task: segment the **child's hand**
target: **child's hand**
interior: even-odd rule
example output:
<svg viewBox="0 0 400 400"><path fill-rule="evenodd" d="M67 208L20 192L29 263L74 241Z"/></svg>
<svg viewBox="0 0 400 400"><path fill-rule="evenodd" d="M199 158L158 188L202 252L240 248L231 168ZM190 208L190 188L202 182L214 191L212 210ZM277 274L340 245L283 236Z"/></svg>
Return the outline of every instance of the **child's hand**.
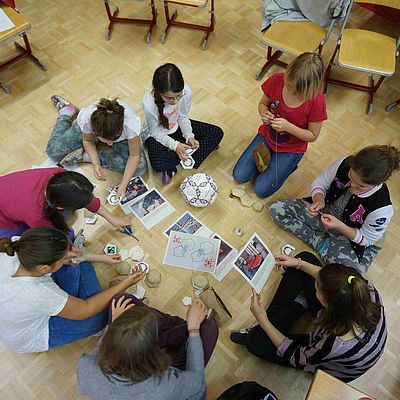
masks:
<svg viewBox="0 0 400 400"><path fill-rule="evenodd" d="M263 123L266 125L270 125L274 118L274 114L272 112L268 111L264 112L266 113L261 114L261 118Z"/></svg>
<svg viewBox="0 0 400 400"><path fill-rule="evenodd" d="M125 298L125 296L121 296L117 302L114 298L112 301L112 305L111 314L112 316L111 320L113 321L126 311L134 307L136 305L132 302L132 298Z"/></svg>
<svg viewBox="0 0 400 400"><path fill-rule="evenodd" d="M123 199L125 197L126 191L126 187L125 187L121 185L120 184L116 193L116 197L119 199Z"/></svg>
<svg viewBox="0 0 400 400"><path fill-rule="evenodd" d="M318 211L324 208L325 207L325 203L323 199L322 201L314 201L310 206L308 210L308 213L312 216L316 216L318 215Z"/></svg>
<svg viewBox="0 0 400 400"><path fill-rule="evenodd" d="M277 117L272 120L270 126L274 129L279 133L288 132L289 129L292 124L290 123L284 118Z"/></svg>
<svg viewBox="0 0 400 400"><path fill-rule="evenodd" d="M327 230L328 229L335 229L337 230L340 226L344 225L342 224L344 223L334 216L330 214L325 214L321 215L321 222Z"/></svg>
<svg viewBox="0 0 400 400"><path fill-rule="evenodd" d="M103 181L106 181L106 176L104 171L101 165L94 165L94 172L96 179Z"/></svg>
<svg viewBox="0 0 400 400"><path fill-rule="evenodd" d="M190 149L192 148L188 145L181 143L179 143L176 149L176 152L179 158L184 161L184 159L185 161L188 157L186 153L186 149Z"/></svg>
<svg viewBox="0 0 400 400"><path fill-rule="evenodd" d="M192 138L190 138L187 143L188 143L188 144L192 149L196 149L199 148L199 143L196 139Z"/></svg>
<svg viewBox="0 0 400 400"><path fill-rule="evenodd" d="M117 228L121 229L127 226L130 226L131 224L131 220L127 217L118 217L113 215L108 219L111 224Z"/></svg>
<svg viewBox="0 0 400 400"><path fill-rule="evenodd" d="M261 298L259 294L258 295L253 287L252 289L252 296L251 298L250 309L252 313L258 322L259 322L267 317L265 307L263 306Z"/></svg>
<svg viewBox="0 0 400 400"><path fill-rule="evenodd" d="M274 254L275 262L275 268L278 272L279 271L281 267L297 267L299 262L299 259L283 254L276 254L275 256Z"/></svg>

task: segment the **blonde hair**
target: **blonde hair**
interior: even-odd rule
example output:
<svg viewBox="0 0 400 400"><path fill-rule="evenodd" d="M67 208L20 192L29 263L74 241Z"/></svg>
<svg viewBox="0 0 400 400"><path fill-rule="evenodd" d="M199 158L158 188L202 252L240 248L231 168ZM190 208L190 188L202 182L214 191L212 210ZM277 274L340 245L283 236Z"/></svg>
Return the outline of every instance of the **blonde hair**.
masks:
<svg viewBox="0 0 400 400"><path fill-rule="evenodd" d="M295 58L288 66L285 73L285 78L293 82L297 96L300 96L303 101L314 99L320 91L324 75L324 64L322 58L319 54L308 52L306 52Z"/></svg>

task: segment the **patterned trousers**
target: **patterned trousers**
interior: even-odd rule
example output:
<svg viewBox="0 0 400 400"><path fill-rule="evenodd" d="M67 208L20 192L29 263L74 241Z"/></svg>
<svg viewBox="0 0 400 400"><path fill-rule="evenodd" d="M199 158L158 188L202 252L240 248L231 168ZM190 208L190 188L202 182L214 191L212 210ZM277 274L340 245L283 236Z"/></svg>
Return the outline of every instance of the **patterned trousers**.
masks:
<svg viewBox="0 0 400 400"><path fill-rule="evenodd" d="M366 273L374 258L378 253L380 249L375 246L370 246L365 248L363 256L361 260L359 260L351 245L351 241L343 235L335 231L327 231L320 220L320 215L313 217L308 214L308 210L310 203L302 199L279 200L270 206L270 213L273 220L283 228L290 231L297 237L320 253L323 260L326 264L331 263L339 263L349 267L353 267L363 275Z"/></svg>
<svg viewBox="0 0 400 400"><path fill-rule="evenodd" d="M192 156L195 162L194 168L198 168L211 152L217 148L223 137L223 130L217 126L203 122L191 120L192 127L195 138L199 143L199 147L197 150ZM152 166L157 172L172 170L179 164L180 160L176 152L171 150L152 137L148 137L145 142L148 149L149 158ZM185 140L179 127L176 132L170 135L170 137L184 144Z"/></svg>
<svg viewBox="0 0 400 400"><path fill-rule="evenodd" d="M71 152L79 148L83 148L83 134L79 127L76 123L72 123L70 118L64 115L59 117L54 127L46 148L46 152L49 158L57 162L62 159ZM114 142L112 146L99 146L98 153L101 165L103 168L123 173L129 156L129 149L127 139L119 142ZM147 170L147 161L144 151L141 146L140 151L140 160L136 171L133 175L138 176L143 175Z"/></svg>

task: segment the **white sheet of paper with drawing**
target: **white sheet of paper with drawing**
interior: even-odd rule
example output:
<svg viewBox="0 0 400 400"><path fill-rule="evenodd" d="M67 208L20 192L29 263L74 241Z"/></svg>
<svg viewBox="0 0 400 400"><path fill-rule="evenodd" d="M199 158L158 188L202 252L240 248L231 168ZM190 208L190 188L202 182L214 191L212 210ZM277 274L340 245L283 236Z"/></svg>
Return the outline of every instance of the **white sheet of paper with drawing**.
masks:
<svg viewBox="0 0 400 400"><path fill-rule="evenodd" d="M219 239L209 238L193 235L181 232L171 231L169 237L163 263L168 265L205 272L214 273L219 253L220 241Z"/></svg>
<svg viewBox="0 0 400 400"><path fill-rule="evenodd" d="M1 8L0 10L0 32L3 32L14 27L15 25L11 20L5 13Z"/></svg>
<svg viewBox="0 0 400 400"><path fill-rule="evenodd" d="M233 261L234 267L251 286L253 286L258 294L262 290L275 264L275 260L271 252L257 233L254 233L242 249L240 249L238 255Z"/></svg>
<svg viewBox="0 0 400 400"><path fill-rule="evenodd" d="M213 231L209 228L197 218L192 215L189 211L185 211L168 229L164 231L164 235L168 237L171 231L181 232L200 236L205 237L209 237L212 235Z"/></svg>

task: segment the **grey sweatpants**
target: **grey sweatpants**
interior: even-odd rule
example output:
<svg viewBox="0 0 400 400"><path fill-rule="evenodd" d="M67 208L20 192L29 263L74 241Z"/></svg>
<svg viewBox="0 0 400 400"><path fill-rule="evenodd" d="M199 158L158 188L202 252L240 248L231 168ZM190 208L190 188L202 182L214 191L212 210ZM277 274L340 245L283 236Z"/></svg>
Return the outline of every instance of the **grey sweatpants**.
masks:
<svg viewBox="0 0 400 400"><path fill-rule="evenodd" d="M320 253L322 258L326 264L331 263L339 263L354 268L364 275L367 271L374 258L378 253L380 249L375 246L370 246L365 248L363 256L360 261L352 247L350 240L343 235L335 231L327 231L320 220L320 215L313 217L308 214L308 209L310 205L307 201L300 199L278 200L270 206L270 213L273 220L283 228L288 230L300 239Z"/></svg>

